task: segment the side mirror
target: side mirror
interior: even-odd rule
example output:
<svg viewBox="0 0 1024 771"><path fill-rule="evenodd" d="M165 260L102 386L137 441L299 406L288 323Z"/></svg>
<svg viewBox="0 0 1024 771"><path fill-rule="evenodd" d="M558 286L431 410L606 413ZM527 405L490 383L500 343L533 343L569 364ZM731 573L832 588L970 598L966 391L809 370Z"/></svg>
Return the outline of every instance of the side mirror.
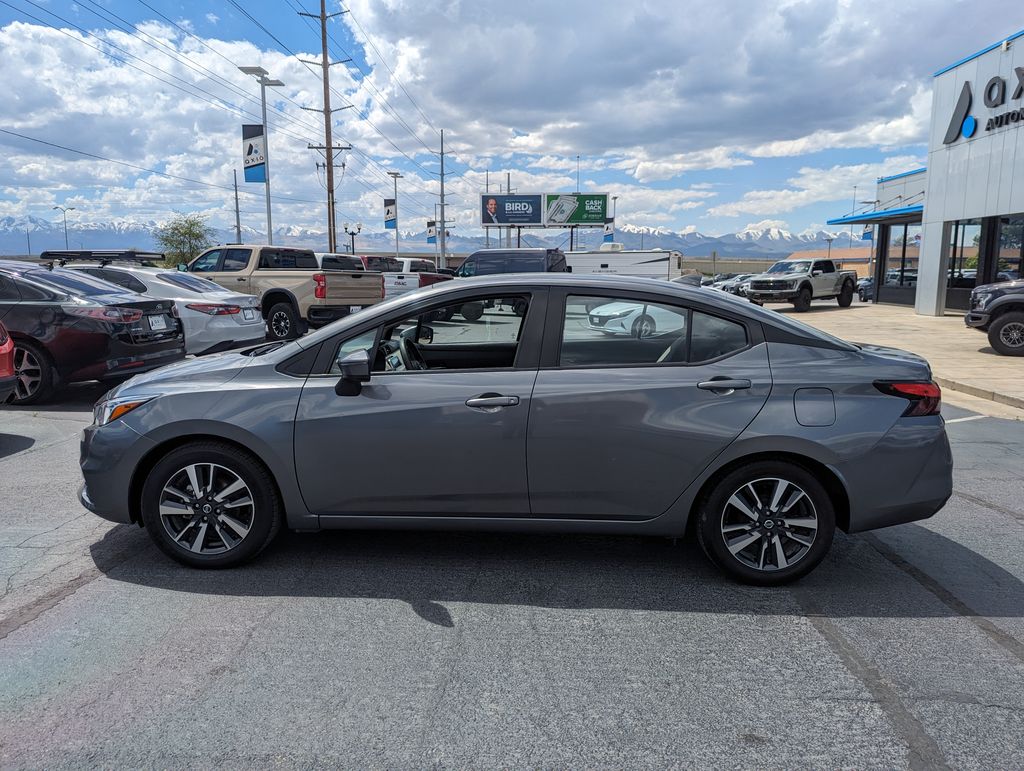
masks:
<svg viewBox="0 0 1024 771"><path fill-rule="evenodd" d="M371 375L369 354L367 350L360 350L352 353L347 356L341 361L339 365L343 381L363 383L370 380Z"/></svg>
<svg viewBox="0 0 1024 771"><path fill-rule="evenodd" d="M434 339L434 331L432 327L424 325L421 325L418 330L416 342L418 344L431 344Z"/></svg>
<svg viewBox="0 0 1024 771"><path fill-rule="evenodd" d="M182 272L188 272L189 269L187 263L178 263L177 266L177 271Z"/></svg>

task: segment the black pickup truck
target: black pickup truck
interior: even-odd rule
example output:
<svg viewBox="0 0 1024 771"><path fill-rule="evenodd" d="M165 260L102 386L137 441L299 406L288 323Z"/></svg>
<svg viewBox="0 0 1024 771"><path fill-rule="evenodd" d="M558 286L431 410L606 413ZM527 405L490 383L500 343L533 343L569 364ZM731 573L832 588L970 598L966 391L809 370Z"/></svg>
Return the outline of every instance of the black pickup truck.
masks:
<svg viewBox="0 0 1024 771"><path fill-rule="evenodd" d="M979 286L973 289L970 302L970 308L965 317L965 325L987 332L991 347L998 353L1003 355L1024 356L1024 278L998 283Z"/></svg>

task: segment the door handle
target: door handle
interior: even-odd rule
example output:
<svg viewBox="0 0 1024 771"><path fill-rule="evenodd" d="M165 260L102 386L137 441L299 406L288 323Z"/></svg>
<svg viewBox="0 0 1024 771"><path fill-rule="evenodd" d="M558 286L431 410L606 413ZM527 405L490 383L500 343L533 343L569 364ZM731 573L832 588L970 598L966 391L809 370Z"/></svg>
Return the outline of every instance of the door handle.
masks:
<svg viewBox="0 0 1024 771"><path fill-rule="evenodd" d="M465 405L471 408L493 411L501 408L515 406L519 404L519 396L508 396L497 394L482 394L482 395L468 399Z"/></svg>
<svg viewBox="0 0 1024 771"><path fill-rule="evenodd" d="M243 277L239 277L235 279L239 282L243 282L247 279Z"/></svg>
<svg viewBox="0 0 1024 771"><path fill-rule="evenodd" d="M708 390L719 395L728 395L732 393L736 390L751 388L752 382L747 379L732 379L731 378L712 378L711 380L698 383L697 387L704 390Z"/></svg>

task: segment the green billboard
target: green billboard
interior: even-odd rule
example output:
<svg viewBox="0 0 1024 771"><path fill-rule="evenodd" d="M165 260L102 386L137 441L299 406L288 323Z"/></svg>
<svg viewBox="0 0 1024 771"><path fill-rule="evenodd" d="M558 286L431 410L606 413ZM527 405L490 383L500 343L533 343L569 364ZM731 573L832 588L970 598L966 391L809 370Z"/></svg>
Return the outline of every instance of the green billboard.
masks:
<svg viewBox="0 0 1024 771"><path fill-rule="evenodd" d="M545 225L549 227L574 226L587 226L604 227L608 214L608 195L603 193L595 194L568 193L554 194L545 194Z"/></svg>

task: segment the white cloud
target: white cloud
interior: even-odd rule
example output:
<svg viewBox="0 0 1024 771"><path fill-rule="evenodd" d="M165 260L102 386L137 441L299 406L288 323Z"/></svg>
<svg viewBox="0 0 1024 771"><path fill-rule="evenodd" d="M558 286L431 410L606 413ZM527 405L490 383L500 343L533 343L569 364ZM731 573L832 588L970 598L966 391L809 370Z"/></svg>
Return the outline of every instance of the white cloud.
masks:
<svg viewBox="0 0 1024 771"><path fill-rule="evenodd" d="M206 20L211 24L215 24L219 21L219 17L215 14L211 12L205 15Z"/></svg>

